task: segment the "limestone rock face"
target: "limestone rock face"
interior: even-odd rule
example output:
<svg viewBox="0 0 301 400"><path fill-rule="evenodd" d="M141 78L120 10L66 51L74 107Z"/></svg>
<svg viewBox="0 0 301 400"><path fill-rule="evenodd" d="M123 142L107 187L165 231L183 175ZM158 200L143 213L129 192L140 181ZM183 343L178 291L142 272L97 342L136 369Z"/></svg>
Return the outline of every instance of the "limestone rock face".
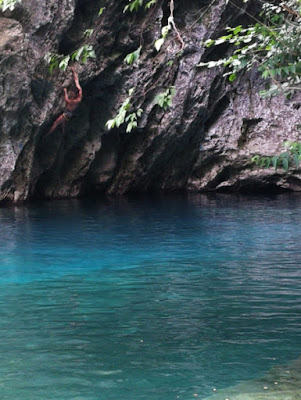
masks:
<svg viewBox="0 0 301 400"><path fill-rule="evenodd" d="M257 94L263 84L254 72L244 74L232 85L222 76L223 71L196 67L198 62L222 56L227 48L207 50L200 43L210 37L217 37L228 24L247 23L244 11L221 0L213 3L195 0L175 1L174 19L184 43L183 52L175 31L171 31L158 53L153 44L161 35L161 29L167 22L170 12L168 0L159 0L151 9L122 13L128 0L39 0L24 0L13 10L0 14L0 201L15 202L36 198L51 198L74 197L91 193L121 194L133 191L216 191L301 190L300 174L297 170L283 171L270 169L260 170L251 165L251 157L256 154L269 155L281 152L283 140L299 140L300 125L299 116L300 99L296 97L291 100L276 98L264 100ZM59 126L53 134L46 136L53 122L64 110L63 88L72 84L71 71L54 70L51 75L44 59L46 53L70 54L85 43L92 44L97 57L75 66L83 89L83 100L74 119L66 124L65 133ZM144 110L136 129L126 133L126 123L109 131L105 128L106 121L113 118L128 95L129 88L133 88L130 113L140 108ZM176 88L172 106L164 110L154 103L155 96L172 86ZM125 56L135 50L142 46L139 61L131 65L124 63ZM84 39L86 29L93 29L92 37ZM244 7L255 8L255 2L249 2ZM105 7L102 15L98 16L100 7Z"/></svg>

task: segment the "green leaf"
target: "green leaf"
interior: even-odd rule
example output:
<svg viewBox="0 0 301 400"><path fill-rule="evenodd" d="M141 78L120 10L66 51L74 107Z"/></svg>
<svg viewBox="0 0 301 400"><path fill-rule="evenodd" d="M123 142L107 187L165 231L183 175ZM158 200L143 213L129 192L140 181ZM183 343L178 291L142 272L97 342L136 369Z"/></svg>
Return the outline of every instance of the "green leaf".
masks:
<svg viewBox="0 0 301 400"><path fill-rule="evenodd" d="M105 7L103 7L99 9L98 16L101 16L103 13L105 9Z"/></svg>
<svg viewBox="0 0 301 400"><path fill-rule="evenodd" d="M127 126L126 131L127 133L131 132L131 131L133 127L133 123L131 121Z"/></svg>
<svg viewBox="0 0 301 400"><path fill-rule="evenodd" d="M59 64L59 68L65 71L67 69L70 58L70 56L67 56L65 57L61 60Z"/></svg>
<svg viewBox="0 0 301 400"><path fill-rule="evenodd" d="M117 115L115 119L116 125L116 127L118 127L124 123L125 119L125 115L126 111L124 110L122 111Z"/></svg>
<svg viewBox="0 0 301 400"><path fill-rule="evenodd" d="M258 165L260 160L260 156L258 155L256 155L252 157L251 161L257 165Z"/></svg>
<svg viewBox="0 0 301 400"><path fill-rule="evenodd" d="M169 89L170 95L173 96L176 94L176 88L173 86L172 85Z"/></svg>
<svg viewBox="0 0 301 400"><path fill-rule="evenodd" d="M270 157L265 157L265 168L269 168L271 164L271 160Z"/></svg>
<svg viewBox="0 0 301 400"><path fill-rule="evenodd" d="M94 50L90 50L89 55L90 58L96 58L96 55Z"/></svg>
<svg viewBox="0 0 301 400"><path fill-rule="evenodd" d="M215 40L209 39L208 40L204 42L204 45L207 47L209 47L213 45L214 43L215 45Z"/></svg>
<svg viewBox="0 0 301 400"><path fill-rule="evenodd" d="M88 38L89 37L92 35L94 30L92 29L86 29L84 32L83 36Z"/></svg>
<svg viewBox="0 0 301 400"><path fill-rule="evenodd" d="M271 69L270 72L271 77L274 78L276 76L277 72L275 69Z"/></svg>
<svg viewBox="0 0 301 400"><path fill-rule="evenodd" d="M208 64L207 62L203 63L205 62L199 62L201 63L197 64L197 67L205 67L206 66L207 68Z"/></svg>
<svg viewBox="0 0 301 400"><path fill-rule="evenodd" d="M52 63L49 68L49 71L51 75L52 73L54 68L58 67L58 62L52 62Z"/></svg>
<svg viewBox="0 0 301 400"><path fill-rule="evenodd" d="M229 81L232 82L237 78L235 77L237 77L235 73L232 73L229 77Z"/></svg>
<svg viewBox="0 0 301 400"><path fill-rule="evenodd" d="M242 29L242 25L237 26L234 30L233 33L235 35L237 35Z"/></svg>
<svg viewBox="0 0 301 400"><path fill-rule="evenodd" d="M268 157L262 157L259 162L259 166L262 167L268 168L270 164L270 158Z"/></svg>
<svg viewBox="0 0 301 400"><path fill-rule="evenodd" d="M227 40L225 35L224 37L222 37L218 39L215 40L215 45L219 45L226 42Z"/></svg>
<svg viewBox="0 0 301 400"><path fill-rule="evenodd" d="M81 47L72 54L74 54L74 58L72 59L76 59L74 60L79 61L82 54L84 50L84 46Z"/></svg>
<svg viewBox="0 0 301 400"><path fill-rule="evenodd" d="M294 74L296 73L296 64L291 64L293 65L289 65L288 67L290 71Z"/></svg>
<svg viewBox="0 0 301 400"><path fill-rule="evenodd" d="M77 54L77 51L76 51L72 53L71 56L71 61L75 61L74 60Z"/></svg>
<svg viewBox="0 0 301 400"><path fill-rule="evenodd" d="M131 65L133 63L134 59L134 55L133 53L129 53L124 59L124 63L125 62L129 65Z"/></svg>
<svg viewBox="0 0 301 400"><path fill-rule="evenodd" d="M137 123L136 121L132 121L127 125L126 132L129 133L133 130L131 129L133 129L137 127Z"/></svg>
<svg viewBox="0 0 301 400"><path fill-rule="evenodd" d="M124 103L123 109L126 111L128 111L130 108L130 104L128 101L125 105Z"/></svg>
<svg viewBox="0 0 301 400"><path fill-rule="evenodd" d="M272 163L274 168L277 169L279 157L277 156L273 156L272 159Z"/></svg>
<svg viewBox="0 0 301 400"><path fill-rule="evenodd" d="M298 154L294 154L293 156L293 160L297 168L299 168L300 162L300 155Z"/></svg>
<svg viewBox="0 0 301 400"><path fill-rule="evenodd" d="M108 120L105 125L109 131L110 130L113 128L114 128L116 121L115 123L115 119L110 119L112 120Z"/></svg>
<svg viewBox="0 0 301 400"><path fill-rule="evenodd" d="M164 38L159 38L161 39L157 39L154 44L154 46L158 52L159 52L164 42Z"/></svg>
<svg viewBox="0 0 301 400"><path fill-rule="evenodd" d="M155 4L156 4L157 0L153 0L149 1L145 6L145 9L148 9Z"/></svg>
<svg viewBox="0 0 301 400"><path fill-rule="evenodd" d="M241 66L239 67L243 68L247 66L248 62L249 61L245 58L241 60Z"/></svg>
<svg viewBox="0 0 301 400"><path fill-rule="evenodd" d="M168 25L164 26L161 30L163 40L164 39L166 38L168 33L170 29L170 27L171 26Z"/></svg>
<svg viewBox="0 0 301 400"><path fill-rule="evenodd" d="M128 54L125 58L124 61L125 62L129 65L130 65L134 62L135 62L139 59L140 53L142 47L141 46L133 52Z"/></svg>
<svg viewBox="0 0 301 400"><path fill-rule="evenodd" d="M0 0L0 11L6 11L8 8L11 11L13 11L16 5L16 4L21 2L21 0Z"/></svg>
<svg viewBox="0 0 301 400"><path fill-rule="evenodd" d="M137 111L137 116L140 117L141 117L141 116L143 112L143 111L140 107Z"/></svg>
<svg viewBox="0 0 301 400"><path fill-rule="evenodd" d="M287 172L288 170L288 168L289 162L287 158L283 158L282 161L283 167Z"/></svg>

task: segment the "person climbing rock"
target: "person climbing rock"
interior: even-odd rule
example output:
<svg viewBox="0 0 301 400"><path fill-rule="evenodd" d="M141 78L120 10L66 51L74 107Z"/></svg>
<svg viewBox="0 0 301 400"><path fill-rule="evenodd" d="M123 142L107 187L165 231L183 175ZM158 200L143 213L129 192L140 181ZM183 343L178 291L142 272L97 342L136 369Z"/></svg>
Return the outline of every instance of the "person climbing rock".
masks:
<svg viewBox="0 0 301 400"><path fill-rule="evenodd" d="M64 133L65 126L65 122L69 121L74 115L76 110L80 103L82 99L82 89L79 83L79 79L77 74L73 66L71 66L72 73L76 88L71 89L68 96L67 88L64 88L64 95L66 106L64 112L56 119L48 133L45 135L47 136L53 132L60 124L62 124L63 132Z"/></svg>

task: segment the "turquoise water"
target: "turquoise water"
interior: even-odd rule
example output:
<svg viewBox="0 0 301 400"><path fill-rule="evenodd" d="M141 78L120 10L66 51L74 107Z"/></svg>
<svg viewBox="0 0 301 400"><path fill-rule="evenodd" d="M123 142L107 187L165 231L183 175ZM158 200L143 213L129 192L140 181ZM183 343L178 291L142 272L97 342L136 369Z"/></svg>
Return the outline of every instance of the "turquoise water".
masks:
<svg viewBox="0 0 301 400"><path fill-rule="evenodd" d="M196 196L109 199L97 202L71 200L0 209L0 400L9 400L163 400L203 398L213 393L213 388L226 388L245 380L261 377L271 368L294 360L301 355L301 196L288 195L268 198L219 196L212 197Z"/></svg>

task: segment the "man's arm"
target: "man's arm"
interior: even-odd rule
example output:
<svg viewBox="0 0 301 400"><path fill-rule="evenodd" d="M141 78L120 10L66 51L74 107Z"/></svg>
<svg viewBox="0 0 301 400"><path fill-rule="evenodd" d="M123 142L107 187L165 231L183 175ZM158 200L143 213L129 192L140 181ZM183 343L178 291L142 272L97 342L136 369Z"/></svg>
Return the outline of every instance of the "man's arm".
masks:
<svg viewBox="0 0 301 400"><path fill-rule="evenodd" d="M71 68L73 75L74 81L76 86L79 91L79 96L81 100L82 94L82 89L79 83L79 79L77 74L73 66L71 66Z"/></svg>
<svg viewBox="0 0 301 400"><path fill-rule="evenodd" d="M63 88L64 92L64 94L65 102L68 103L69 101L68 95L67 92L67 88Z"/></svg>

